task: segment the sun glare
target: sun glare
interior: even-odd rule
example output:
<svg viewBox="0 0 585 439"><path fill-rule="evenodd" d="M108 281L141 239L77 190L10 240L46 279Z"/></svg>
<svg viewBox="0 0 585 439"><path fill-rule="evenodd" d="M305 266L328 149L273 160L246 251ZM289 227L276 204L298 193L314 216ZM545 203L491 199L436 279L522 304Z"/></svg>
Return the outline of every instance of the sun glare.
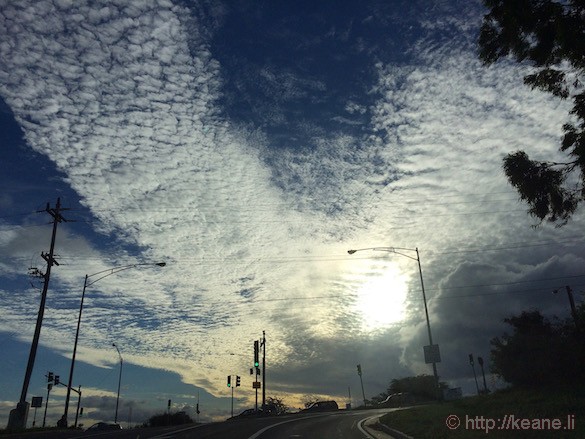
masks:
<svg viewBox="0 0 585 439"><path fill-rule="evenodd" d="M363 318L364 326L371 330L385 327L402 320L404 315L404 302L406 298L407 291L406 276L394 265L390 265L385 267L364 282L358 290L358 296L356 306Z"/></svg>

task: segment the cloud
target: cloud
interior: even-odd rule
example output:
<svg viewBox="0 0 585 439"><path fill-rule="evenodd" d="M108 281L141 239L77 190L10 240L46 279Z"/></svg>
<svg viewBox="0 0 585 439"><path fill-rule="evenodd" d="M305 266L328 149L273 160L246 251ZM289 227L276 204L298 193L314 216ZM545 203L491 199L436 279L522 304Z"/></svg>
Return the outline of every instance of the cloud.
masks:
<svg viewBox="0 0 585 439"><path fill-rule="evenodd" d="M27 144L53 161L79 196L97 236L92 241L79 237L75 223L60 226L57 245L65 264L54 269L43 340L60 341L69 346L84 274L135 263L167 261L166 268L145 267L106 277L87 291L79 360L106 368L116 359L104 355L113 340L120 341L129 362L177 372L185 382L201 386L217 397L223 397L225 374L248 369L252 342L266 329L275 392L345 395L339 384L354 380L357 361L368 371L367 385L372 393L382 390L391 377L429 371L422 358L422 348L427 342L418 266L414 260L390 253L347 255L347 248L387 245L419 249L433 329L445 360L439 371L448 380L467 379L458 359L501 327L501 317L532 304L527 296L511 294L515 287L490 285L477 300L473 295L477 283L520 282L542 271L544 279L577 273L583 253L566 238L580 235L581 216L563 230L535 229L501 172L501 157L518 148L528 148L538 156L553 158L567 106L521 86L523 67L507 64L484 68L468 45L446 38L427 44L433 31L473 31L463 23L468 15L435 28L425 21L421 26L429 31L412 44L409 63L385 62L380 52L366 67L377 74L366 100L345 95L338 109L329 111L347 128L348 116L366 118L358 130L332 129L319 117L294 118L293 125L303 130L289 146L262 124L245 125L231 119L223 104L222 66L213 52L209 34L221 24L221 10L208 24L205 11L164 2L129 2L121 7L112 3L42 1L7 5L0 20L0 92L23 130ZM295 69L271 67L260 71L266 94L280 102L268 118L275 122L288 120L281 104L330 90L333 83L299 75ZM369 317L360 306L366 296L383 297L379 281L391 269L400 273L405 291L403 320L368 329ZM1 225L0 246L18 262L48 246L48 231ZM32 289L21 303L10 302L8 289L1 290L5 329L30 337L30 319L37 305ZM3 276L14 275L20 267L9 257L0 267ZM448 299L460 287L466 299ZM535 241L549 243L536 250L528 246ZM241 397L250 402L254 394L247 388ZM458 338L466 324L472 327L465 338Z"/></svg>

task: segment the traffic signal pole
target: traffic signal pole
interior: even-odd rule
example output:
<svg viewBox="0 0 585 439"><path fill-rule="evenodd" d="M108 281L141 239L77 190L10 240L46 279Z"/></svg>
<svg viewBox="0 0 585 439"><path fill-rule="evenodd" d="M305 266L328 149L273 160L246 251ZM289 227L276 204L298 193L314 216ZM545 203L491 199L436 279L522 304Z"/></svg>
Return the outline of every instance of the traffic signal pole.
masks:
<svg viewBox="0 0 585 439"><path fill-rule="evenodd" d="M260 343L257 339L254 342L254 359L255 379L255 383L258 382L259 368L259 347ZM259 388L255 387L255 410L257 413L258 409L258 389Z"/></svg>
<svg viewBox="0 0 585 439"><path fill-rule="evenodd" d="M265 376L266 368L266 344L265 331L263 331L263 339L262 344L263 348L262 369L262 409L264 413L266 408L266 406L265 408L266 402L266 374Z"/></svg>
<svg viewBox="0 0 585 439"><path fill-rule="evenodd" d="M48 404L50 393L51 390L53 385L52 383L48 383L47 386L47 395L45 403L45 409L44 414L42 427L44 428L46 423L46 419Z"/></svg>

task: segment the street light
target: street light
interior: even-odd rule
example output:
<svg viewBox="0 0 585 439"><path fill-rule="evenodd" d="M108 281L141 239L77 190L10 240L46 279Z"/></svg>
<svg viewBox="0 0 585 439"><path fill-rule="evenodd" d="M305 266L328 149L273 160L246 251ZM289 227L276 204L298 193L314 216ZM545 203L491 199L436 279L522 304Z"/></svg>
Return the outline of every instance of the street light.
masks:
<svg viewBox="0 0 585 439"><path fill-rule="evenodd" d="M418 248L413 249L409 248L391 247L370 247L372 248L353 249L347 251L351 255L359 251L371 250L374 251L381 251L399 254L410 259L417 261L418 265L423 298L426 320L430 348L425 347L425 362L432 364L438 399L441 399L439 381L437 370L436 363L440 361L438 346L434 347L433 343L430 323L423 278L422 270ZM416 253L416 257L401 252L404 251L411 251Z"/></svg>
<svg viewBox="0 0 585 439"><path fill-rule="evenodd" d="M119 379L117 397L115 414L115 418L114 423L118 424L117 423L118 410L119 402L120 390L122 373L123 361L121 354L119 350L119 349L115 343L112 343L112 346L115 347L118 353L120 360L120 364Z"/></svg>
<svg viewBox="0 0 585 439"><path fill-rule="evenodd" d="M156 263L145 263L133 264L112 268L94 273L90 275L86 274L81 299L77 327L71 363L69 377L64 414L60 423L65 427L67 426L67 419L72 385L78 340L79 336L81 319L86 288L94 284L100 280L111 275L133 268L144 266L157 266L162 267L166 266L166 262L160 262ZM100 275L102 276L90 281L90 278Z"/></svg>

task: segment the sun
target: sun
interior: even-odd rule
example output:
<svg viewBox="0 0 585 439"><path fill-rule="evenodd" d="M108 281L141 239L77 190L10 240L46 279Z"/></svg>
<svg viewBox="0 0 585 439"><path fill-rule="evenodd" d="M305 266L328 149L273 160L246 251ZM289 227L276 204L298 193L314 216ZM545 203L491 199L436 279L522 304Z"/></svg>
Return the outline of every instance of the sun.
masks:
<svg viewBox="0 0 585 439"><path fill-rule="evenodd" d="M392 264L385 264L369 274L367 279L362 283L357 292L357 299L356 308L363 318L364 326L371 330L377 329L389 326L402 320L405 314L404 305L407 293L407 276L402 273L396 265Z"/></svg>

